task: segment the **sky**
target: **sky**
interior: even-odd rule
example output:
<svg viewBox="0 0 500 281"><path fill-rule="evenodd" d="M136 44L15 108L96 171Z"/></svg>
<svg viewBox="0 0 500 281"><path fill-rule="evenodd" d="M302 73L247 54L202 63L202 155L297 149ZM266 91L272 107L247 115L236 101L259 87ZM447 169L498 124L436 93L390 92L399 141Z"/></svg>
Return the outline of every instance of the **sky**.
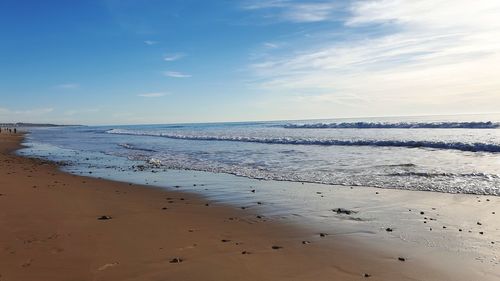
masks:
<svg viewBox="0 0 500 281"><path fill-rule="evenodd" d="M496 0L324 0L240 0L186 0L0 0L0 122L46 122L64 124L136 124L193 122L279 120L351 117L495 113L500 112L500 1Z"/></svg>

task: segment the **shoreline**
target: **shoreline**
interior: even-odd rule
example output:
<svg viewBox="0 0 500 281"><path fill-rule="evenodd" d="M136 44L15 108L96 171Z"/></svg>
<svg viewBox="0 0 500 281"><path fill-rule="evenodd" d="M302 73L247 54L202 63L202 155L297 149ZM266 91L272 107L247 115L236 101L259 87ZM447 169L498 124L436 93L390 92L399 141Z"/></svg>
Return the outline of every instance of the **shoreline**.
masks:
<svg viewBox="0 0 500 281"><path fill-rule="evenodd" d="M13 155L21 147L22 135L0 134L0 227L3 234L0 238L0 280L67 280L67 275L76 280L206 280L360 280L367 278L371 280L467 280L478 276L473 272L468 274L445 264L431 267L420 259L400 261L383 245L370 246L347 237L323 237L309 229L289 223L258 218L255 213L212 201L195 194L149 186L79 176L63 172L54 164L41 160Z"/></svg>

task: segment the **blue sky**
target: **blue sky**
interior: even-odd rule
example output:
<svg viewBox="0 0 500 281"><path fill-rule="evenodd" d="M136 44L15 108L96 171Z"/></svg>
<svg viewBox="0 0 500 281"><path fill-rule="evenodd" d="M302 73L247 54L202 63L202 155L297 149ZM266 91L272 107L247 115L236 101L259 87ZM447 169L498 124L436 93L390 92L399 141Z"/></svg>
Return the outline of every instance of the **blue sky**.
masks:
<svg viewBox="0 0 500 281"><path fill-rule="evenodd" d="M434 0L310 1L292 0L246 1L68 0L1 0L0 8L0 122L17 121L92 124L123 124L260 120L376 116L477 113L499 112L500 105L500 0Z"/></svg>

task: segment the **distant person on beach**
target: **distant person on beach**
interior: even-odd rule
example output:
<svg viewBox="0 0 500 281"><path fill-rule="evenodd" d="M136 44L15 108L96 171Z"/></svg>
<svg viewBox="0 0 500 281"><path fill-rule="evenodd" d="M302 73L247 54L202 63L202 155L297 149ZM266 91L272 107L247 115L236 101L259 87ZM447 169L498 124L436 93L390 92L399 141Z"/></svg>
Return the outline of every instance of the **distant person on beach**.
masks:
<svg viewBox="0 0 500 281"><path fill-rule="evenodd" d="M15 127L14 129L14 133L16 134L17 133L17 129Z"/></svg>

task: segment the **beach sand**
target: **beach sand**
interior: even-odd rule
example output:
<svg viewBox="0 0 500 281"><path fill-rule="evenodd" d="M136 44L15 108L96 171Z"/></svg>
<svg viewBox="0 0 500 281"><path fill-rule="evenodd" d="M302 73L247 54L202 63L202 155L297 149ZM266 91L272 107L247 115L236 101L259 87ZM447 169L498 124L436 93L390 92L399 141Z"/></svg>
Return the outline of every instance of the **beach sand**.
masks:
<svg viewBox="0 0 500 281"><path fill-rule="evenodd" d="M20 157L12 153L20 147L23 135L0 134L0 281L59 280L314 280L481 280L466 268L457 268L445 261L439 265L430 265L420 260L401 260L382 245L370 246L347 237L323 237L304 227L258 218L250 211L210 202L202 197L187 193L73 175L59 171L56 165L45 161Z"/></svg>

